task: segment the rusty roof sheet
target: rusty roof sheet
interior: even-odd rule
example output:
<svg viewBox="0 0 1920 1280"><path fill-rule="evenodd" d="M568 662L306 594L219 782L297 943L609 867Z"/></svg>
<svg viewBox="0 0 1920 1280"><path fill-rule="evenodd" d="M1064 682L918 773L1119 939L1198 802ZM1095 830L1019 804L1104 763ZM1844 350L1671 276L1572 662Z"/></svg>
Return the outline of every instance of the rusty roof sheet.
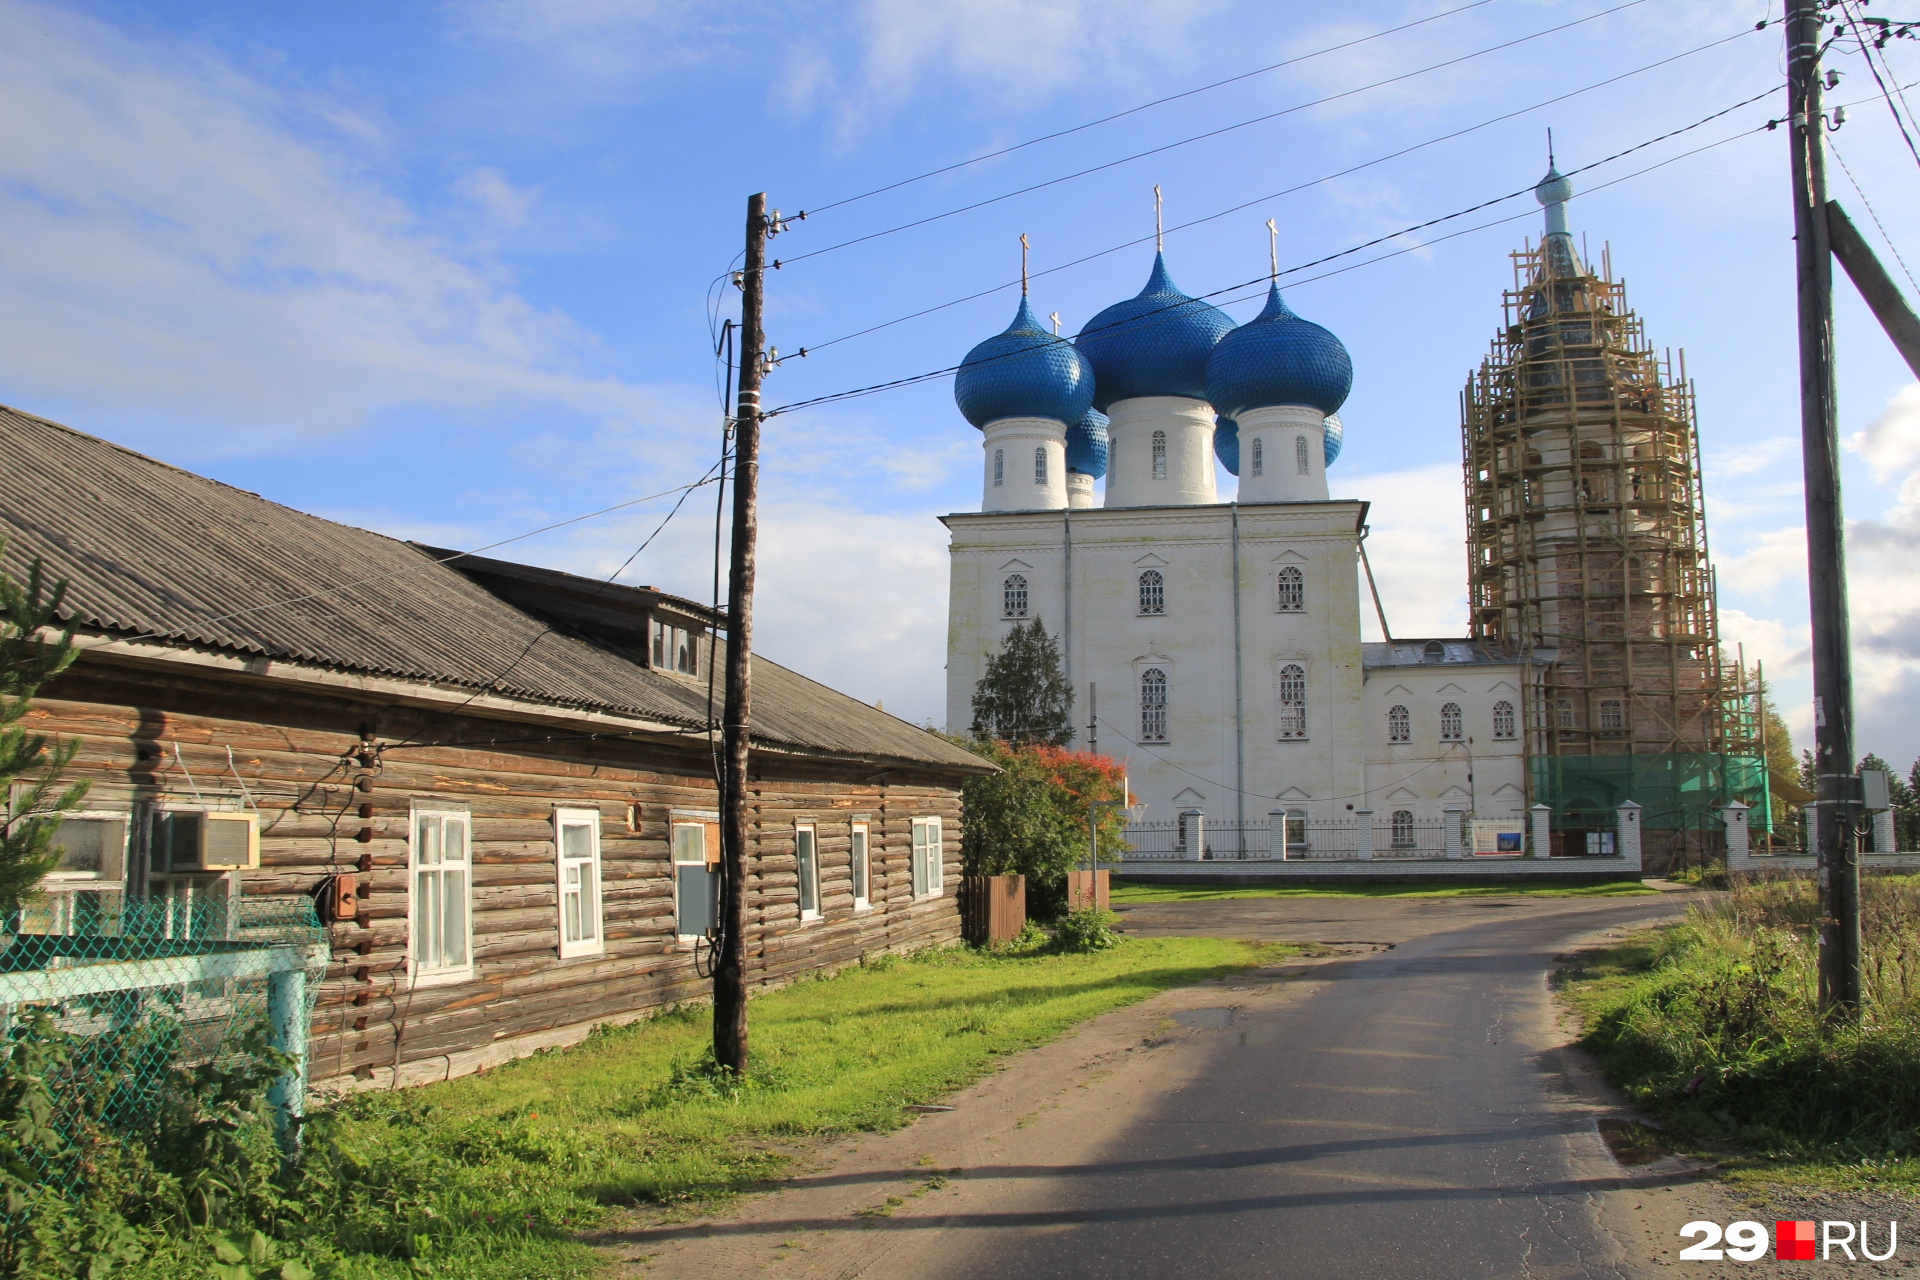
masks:
<svg viewBox="0 0 1920 1280"><path fill-rule="evenodd" d="M0 535L8 540L0 565L19 579L34 556L44 559L49 576L70 580L65 614L81 626L118 635L500 693L557 707L636 716L695 729L707 724L706 682L647 668L637 619L630 647L570 625L564 612L545 617L504 600L476 578L417 545L308 515L30 414L0 406ZM928 732L757 656L754 665L753 729L757 740L836 755L980 771L992 766ZM539 577L595 587L595 582L542 570ZM645 589L614 588L620 598L664 597ZM699 617L702 605L664 598Z"/></svg>

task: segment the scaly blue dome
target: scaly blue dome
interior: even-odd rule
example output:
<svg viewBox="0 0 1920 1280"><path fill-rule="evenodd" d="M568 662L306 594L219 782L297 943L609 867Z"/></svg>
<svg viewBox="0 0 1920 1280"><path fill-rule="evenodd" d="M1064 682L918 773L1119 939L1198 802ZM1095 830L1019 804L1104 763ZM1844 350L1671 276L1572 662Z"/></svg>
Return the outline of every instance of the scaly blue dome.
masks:
<svg viewBox="0 0 1920 1280"><path fill-rule="evenodd" d="M1229 474L1238 477L1239 473L1239 447L1237 423L1232 419L1217 415L1213 443L1215 455Z"/></svg>
<svg viewBox="0 0 1920 1280"><path fill-rule="evenodd" d="M1324 441L1323 452L1325 465L1331 466L1341 452L1344 434L1343 422L1338 414L1329 414L1324 421Z"/></svg>
<svg viewBox="0 0 1920 1280"><path fill-rule="evenodd" d="M1185 295L1170 279L1162 255L1157 254L1150 278L1141 294L1100 311L1080 332L1074 342L1094 368L1096 382L1095 407L1103 411L1118 401L1145 396L1181 396L1204 400L1207 360L1216 343L1234 327L1231 319L1212 305Z"/></svg>
<svg viewBox="0 0 1920 1280"><path fill-rule="evenodd" d="M1079 420L1068 428L1066 434L1066 464L1069 471L1085 475L1097 480L1103 478L1108 471L1110 451L1109 418L1104 414L1090 407Z"/></svg>
<svg viewBox="0 0 1920 1280"><path fill-rule="evenodd" d="M1271 288L1266 306L1257 318L1221 339L1207 364L1206 397L1220 414L1236 417L1250 409L1288 405L1310 406L1333 415L1348 397L1352 382L1352 364L1343 343L1329 331L1292 313L1283 301L1276 282Z"/></svg>
<svg viewBox="0 0 1920 1280"><path fill-rule="evenodd" d="M1024 295L1014 320L1005 331L976 345L967 355L956 375L953 394L962 413L978 429L1000 418L1017 417L1053 418L1065 424L1077 423L1092 404L1095 382L1092 367L1068 340L1041 328Z"/></svg>

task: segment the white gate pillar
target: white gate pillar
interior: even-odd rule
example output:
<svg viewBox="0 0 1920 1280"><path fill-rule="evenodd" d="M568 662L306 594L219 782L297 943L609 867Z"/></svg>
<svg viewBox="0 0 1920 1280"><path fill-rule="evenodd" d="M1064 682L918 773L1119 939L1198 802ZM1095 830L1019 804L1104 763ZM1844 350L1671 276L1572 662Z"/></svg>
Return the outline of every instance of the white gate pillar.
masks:
<svg viewBox="0 0 1920 1280"><path fill-rule="evenodd" d="M1360 860L1371 860L1374 852L1373 813L1371 809L1363 808L1355 811L1356 828L1355 833L1355 857Z"/></svg>
<svg viewBox="0 0 1920 1280"><path fill-rule="evenodd" d="M1730 869L1737 863L1744 863L1750 855L1749 807L1735 799L1721 809L1725 826L1727 863Z"/></svg>
<svg viewBox="0 0 1920 1280"><path fill-rule="evenodd" d="M1204 815L1201 810L1187 809L1180 814L1180 837L1183 856L1190 860L1198 860L1202 858L1205 850L1204 837Z"/></svg>
<svg viewBox="0 0 1920 1280"><path fill-rule="evenodd" d="M1528 857L1545 859L1551 857L1551 807L1543 803L1538 803L1531 808L1531 827Z"/></svg>
<svg viewBox="0 0 1920 1280"><path fill-rule="evenodd" d="M1464 858L1464 847L1462 835L1462 823L1465 809L1457 805L1450 805L1443 808L1443 829L1445 858L1458 860Z"/></svg>
<svg viewBox="0 0 1920 1280"><path fill-rule="evenodd" d="M1270 847L1269 856L1283 859L1287 858L1286 812L1282 810L1269 811L1270 837Z"/></svg>
<svg viewBox="0 0 1920 1280"><path fill-rule="evenodd" d="M1636 802L1629 800L1621 803L1617 808L1616 855L1630 862L1637 870L1641 865L1641 819L1642 807Z"/></svg>

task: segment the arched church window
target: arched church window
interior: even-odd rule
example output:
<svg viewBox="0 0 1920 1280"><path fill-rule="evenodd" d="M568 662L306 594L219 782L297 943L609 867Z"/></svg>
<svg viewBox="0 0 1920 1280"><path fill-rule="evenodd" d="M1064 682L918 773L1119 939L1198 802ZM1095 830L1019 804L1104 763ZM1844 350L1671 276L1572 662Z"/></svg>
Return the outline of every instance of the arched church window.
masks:
<svg viewBox="0 0 1920 1280"><path fill-rule="evenodd" d="M1394 743L1405 743L1410 741L1410 714L1408 708L1403 705L1397 704L1389 708L1387 716L1388 722L1388 741Z"/></svg>
<svg viewBox="0 0 1920 1280"><path fill-rule="evenodd" d="M1042 446L1036 447L1034 455L1035 484L1045 486L1048 482L1048 473L1046 449Z"/></svg>
<svg viewBox="0 0 1920 1280"><path fill-rule="evenodd" d="M1625 728L1624 706L1620 700L1608 699L1601 701L1599 709L1599 728L1603 730L1620 730Z"/></svg>
<svg viewBox="0 0 1920 1280"><path fill-rule="evenodd" d="M1495 703L1493 710L1493 735L1496 740L1513 740L1516 736L1517 725L1514 705L1510 701L1502 700Z"/></svg>
<svg viewBox="0 0 1920 1280"><path fill-rule="evenodd" d="M1162 742L1167 740L1168 698L1167 679L1164 671L1158 668L1149 668L1142 673L1140 691L1141 717L1141 741L1146 742Z"/></svg>
<svg viewBox="0 0 1920 1280"><path fill-rule="evenodd" d="M1573 729L1575 725L1575 712L1573 700L1566 698L1558 699L1556 711L1557 727L1561 729Z"/></svg>
<svg viewBox="0 0 1920 1280"><path fill-rule="evenodd" d="M1296 437L1295 451L1297 474L1302 475L1310 475L1310 464L1307 438L1303 435Z"/></svg>
<svg viewBox="0 0 1920 1280"><path fill-rule="evenodd" d="M1263 440L1259 437L1253 437L1251 444L1251 459L1250 474L1254 477L1259 477L1264 475Z"/></svg>
<svg viewBox="0 0 1920 1280"><path fill-rule="evenodd" d="M1167 475L1167 433L1163 430L1155 430L1151 436L1152 460L1152 479L1165 479Z"/></svg>
<svg viewBox="0 0 1920 1280"><path fill-rule="evenodd" d="M1442 706L1440 714L1441 720L1441 729L1440 736L1442 741L1460 741L1464 740L1463 716L1461 707L1457 703L1449 702Z"/></svg>
<svg viewBox="0 0 1920 1280"><path fill-rule="evenodd" d="M1391 847L1397 849L1409 849L1415 847L1414 815L1410 810L1400 809L1393 812L1391 818Z"/></svg>
<svg viewBox="0 0 1920 1280"><path fill-rule="evenodd" d="M1282 667L1279 677L1280 739L1285 740L1304 740L1307 736L1307 694L1304 668L1300 664L1290 663Z"/></svg>
<svg viewBox="0 0 1920 1280"><path fill-rule="evenodd" d="M1278 610L1284 612L1298 612L1304 610L1304 580L1301 570L1295 566L1286 566L1280 569L1277 578L1278 591L1277 606Z"/></svg>
<svg viewBox="0 0 1920 1280"><path fill-rule="evenodd" d="M1002 487L1004 483L1004 449L996 449L993 458L993 486Z"/></svg>
<svg viewBox="0 0 1920 1280"><path fill-rule="evenodd" d="M1008 575L1003 584L1003 616L1007 618L1025 618L1028 614L1029 591L1027 579L1020 573Z"/></svg>
<svg viewBox="0 0 1920 1280"><path fill-rule="evenodd" d="M1163 575L1158 570L1148 569L1141 574L1138 581L1139 591L1139 613L1143 615L1163 615L1165 611L1165 587Z"/></svg>

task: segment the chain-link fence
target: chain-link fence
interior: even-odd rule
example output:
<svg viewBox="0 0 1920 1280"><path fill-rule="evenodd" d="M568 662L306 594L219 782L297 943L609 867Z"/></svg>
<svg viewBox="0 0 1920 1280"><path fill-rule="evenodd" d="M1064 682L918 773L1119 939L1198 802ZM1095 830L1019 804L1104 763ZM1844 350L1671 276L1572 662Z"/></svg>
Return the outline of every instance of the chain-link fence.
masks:
<svg viewBox="0 0 1920 1280"><path fill-rule="evenodd" d="M295 1141L305 1093L307 1033L315 994L329 958L325 935L308 898L262 897L197 902L87 894L89 901L50 913L42 903L16 914L0 940L0 1039L10 1072L31 1074L44 1083L51 1114L37 1118L42 1138L22 1148L40 1184L77 1195L87 1184L86 1150L103 1136L134 1141L152 1128L180 1069L222 1065L224 1059L270 1047L291 1056L290 1067L270 1089L285 1141Z"/></svg>

